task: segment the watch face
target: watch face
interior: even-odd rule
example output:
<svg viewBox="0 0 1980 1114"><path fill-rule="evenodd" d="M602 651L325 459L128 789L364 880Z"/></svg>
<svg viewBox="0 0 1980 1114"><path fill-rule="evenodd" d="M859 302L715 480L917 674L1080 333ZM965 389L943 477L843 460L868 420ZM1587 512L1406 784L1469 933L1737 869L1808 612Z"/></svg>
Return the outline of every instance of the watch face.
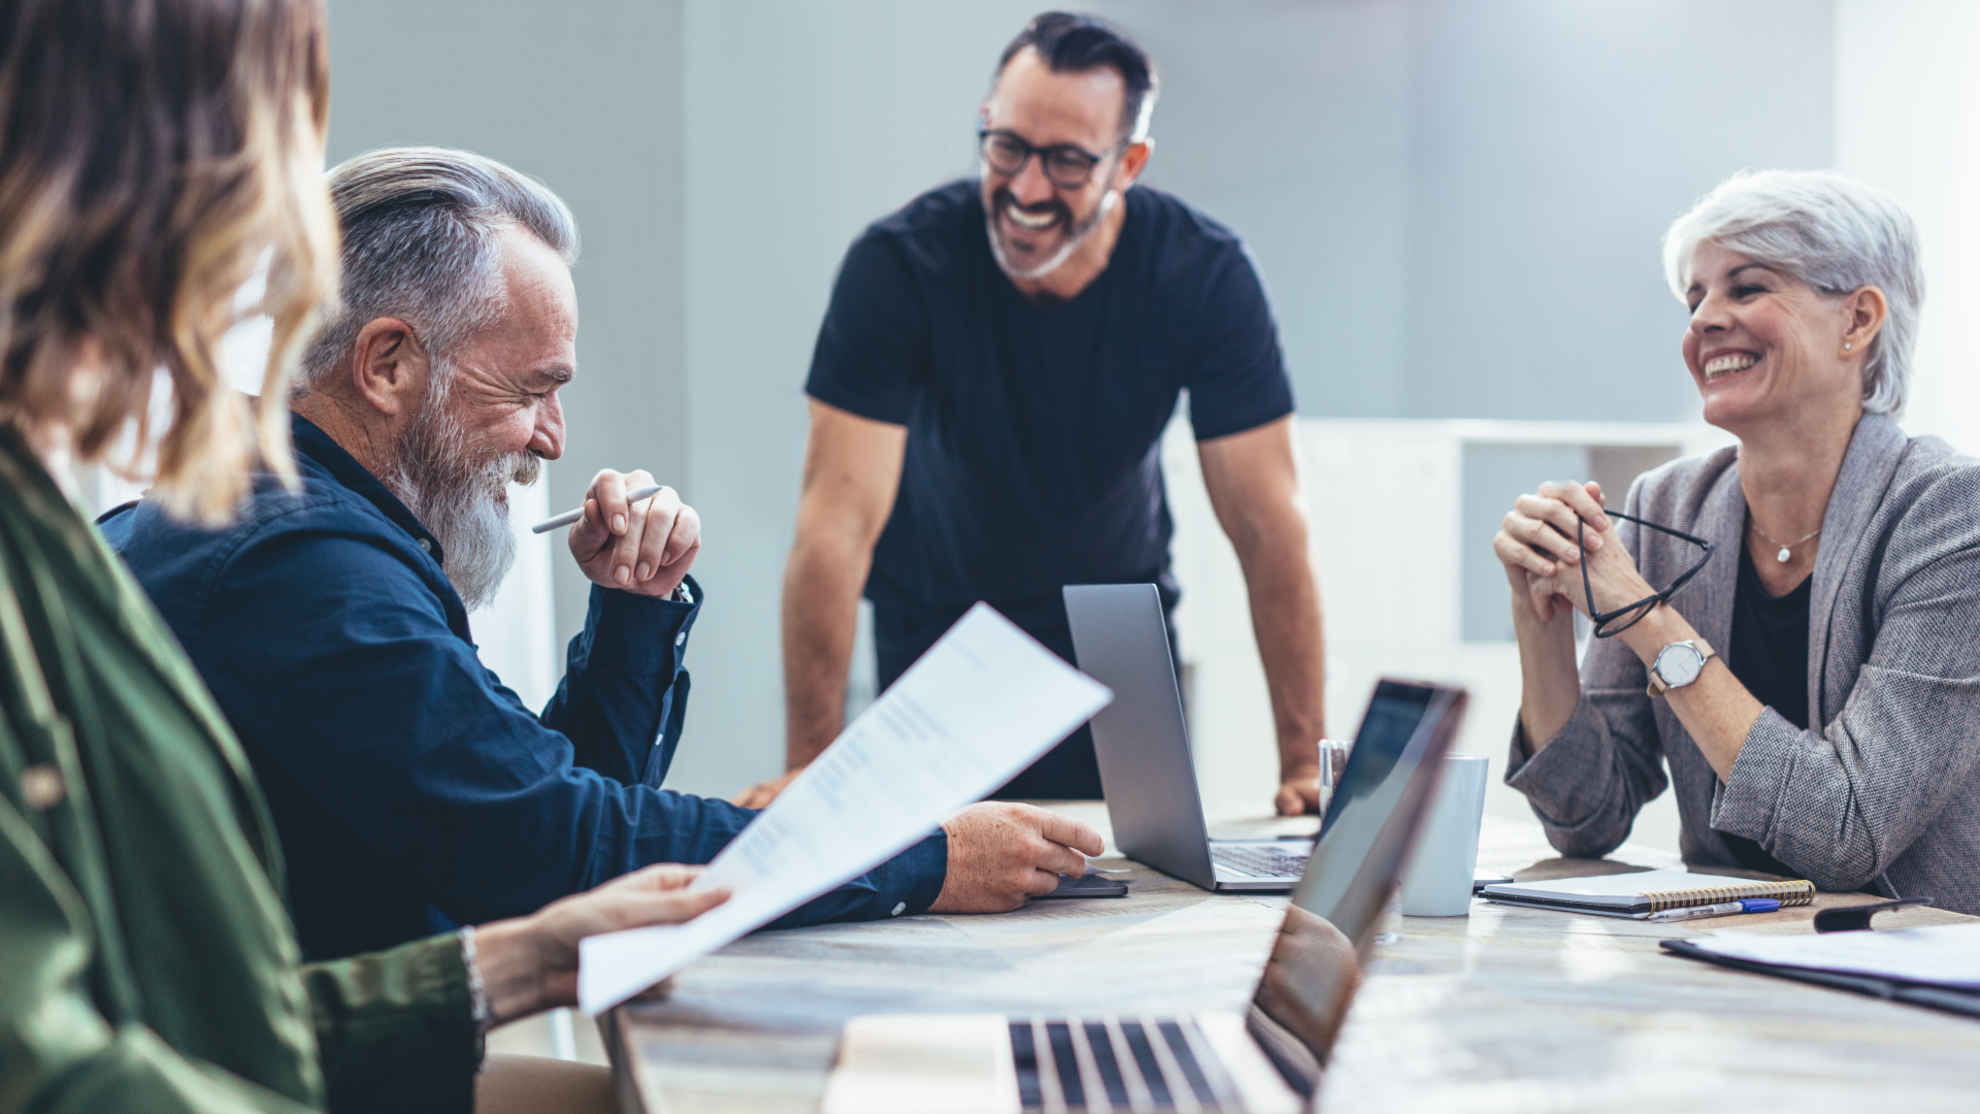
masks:
<svg viewBox="0 0 1980 1114"><path fill-rule="evenodd" d="M1704 663L1703 655L1692 646L1681 644L1673 644L1663 648L1655 660L1656 671L1667 687L1674 688L1689 684L1699 676Z"/></svg>

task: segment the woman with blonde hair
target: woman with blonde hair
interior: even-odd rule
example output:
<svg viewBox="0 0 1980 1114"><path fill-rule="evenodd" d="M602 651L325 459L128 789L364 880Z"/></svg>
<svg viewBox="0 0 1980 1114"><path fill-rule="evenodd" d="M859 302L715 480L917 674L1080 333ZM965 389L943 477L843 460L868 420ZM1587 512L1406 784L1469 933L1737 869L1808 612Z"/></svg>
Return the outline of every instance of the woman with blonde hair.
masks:
<svg viewBox="0 0 1980 1114"><path fill-rule="evenodd" d="M1913 221L1889 196L1835 174L1771 172L1731 178L1675 223L1665 239L1666 277L1691 314L1680 348L1709 422L1735 435L1738 445L1662 467L1635 480L1619 513L1605 512L1597 485L1553 482L1518 500L1494 542L1510 580L1524 691L1507 781L1526 794L1553 844L1568 855L1603 855L1623 841L1644 801L1673 786L1687 864L1806 877L1824 890L1934 897L1941 906L1980 915L1980 604L1980 465L1933 437L1909 437L1899 426L1924 288ZM1571 607L1591 616L1596 637L1578 665Z"/></svg>
<svg viewBox="0 0 1980 1114"><path fill-rule="evenodd" d="M170 380L169 422L158 432L154 496L184 517L221 522L244 496L251 463L290 475L284 365L313 308L335 288L336 228L321 174L327 102L326 35L321 0L10 0L0 5L0 645L0 1111L469 1110L486 1026L574 1000L577 940L600 931L689 918L721 898L684 892L688 869L656 866L526 916L339 962L303 966L283 902L282 862L263 801L235 737L171 635L64 489L71 463L99 463L132 427L143 444L155 376ZM234 296L265 258L276 343L258 404L229 390L215 365L219 339L235 320Z"/></svg>

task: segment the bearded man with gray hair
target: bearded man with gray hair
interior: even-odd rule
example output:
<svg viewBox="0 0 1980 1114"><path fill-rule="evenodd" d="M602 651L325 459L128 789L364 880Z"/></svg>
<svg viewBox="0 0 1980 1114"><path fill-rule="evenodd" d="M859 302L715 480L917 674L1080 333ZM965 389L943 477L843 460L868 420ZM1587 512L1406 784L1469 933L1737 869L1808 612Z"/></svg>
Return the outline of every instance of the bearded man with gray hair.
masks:
<svg viewBox="0 0 1980 1114"><path fill-rule="evenodd" d="M670 488L638 501L627 494L654 481L644 472L601 471L592 481L569 550L593 585L584 631L569 644L566 675L546 709L533 713L477 659L466 615L491 599L515 557L506 491L563 454L565 431L559 393L576 377L575 222L544 185L479 155L405 147L358 156L330 173L344 239L342 301L309 346L291 403L300 491L264 475L237 521L216 533L179 523L145 500L105 515L102 526L182 642L236 730L266 794L287 865L290 911L308 958L323 959L393 946L449 927L517 915L651 862L706 863L755 816L750 809L659 789L681 736L689 682L682 660L702 596L689 571L700 551L700 519ZM1103 849L1091 828L1026 805L979 804L879 868L787 915L778 925L1013 908Z"/></svg>

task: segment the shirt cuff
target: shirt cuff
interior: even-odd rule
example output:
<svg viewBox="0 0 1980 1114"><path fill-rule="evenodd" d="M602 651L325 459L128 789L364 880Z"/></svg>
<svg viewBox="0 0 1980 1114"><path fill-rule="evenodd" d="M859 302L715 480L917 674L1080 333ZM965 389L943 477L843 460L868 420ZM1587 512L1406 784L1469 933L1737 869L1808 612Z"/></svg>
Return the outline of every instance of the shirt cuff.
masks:
<svg viewBox="0 0 1980 1114"><path fill-rule="evenodd" d="M474 1080L482 1050L480 1028L473 1016L473 998L459 936L449 934L427 938L387 950L302 967L331 1109L375 1111L467 1111L473 1106Z"/></svg>
<svg viewBox="0 0 1980 1114"><path fill-rule="evenodd" d="M946 831L937 829L934 833L876 868L870 876L876 890L873 909L873 920L926 913L938 898L946 879L948 851Z"/></svg>
<svg viewBox="0 0 1980 1114"><path fill-rule="evenodd" d="M583 662L572 665L600 665L637 675L660 675L671 678L685 653L685 644L705 597L699 585L690 577L683 580L692 602L653 598L593 584L585 626Z"/></svg>
<svg viewBox="0 0 1980 1114"><path fill-rule="evenodd" d="M1514 716L1513 727L1508 758L1505 768L1504 780L1508 785L1512 784L1513 778L1536 756L1524 730L1523 717L1518 711Z"/></svg>
<svg viewBox="0 0 1980 1114"><path fill-rule="evenodd" d="M472 1016L476 1027L476 1068L477 1073L486 1065L486 1034L490 1026L492 1012L479 967L474 935L475 929L472 925L461 927L458 931L462 962L471 999Z"/></svg>
<svg viewBox="0 0 1980 1114"><path fill-rule="evenodd" d="M1516 712L1504 781L1509 785L1528 793L1538 791L1547 796L1546 790L1584 774L1590 762L1603 756L1610 744L1607 728L1593 702L1583 694L1570 718L1544 747L1539 747L1525 734L1523 718Z"/></svg>
<svg viewBox="0 0 1980 1114"><path fill-rule="evenodd" d="M1533 753L1521 720L1516 717L1504 782L1523 794L1542 821L1568 832L1579 832L1591 825L1602 825L1612 821L1605 811L1611 807L1612 782L1607 772L1613 760L1616 743L1596 702L1583 693L1570 719L1544 747Z"/></svg>

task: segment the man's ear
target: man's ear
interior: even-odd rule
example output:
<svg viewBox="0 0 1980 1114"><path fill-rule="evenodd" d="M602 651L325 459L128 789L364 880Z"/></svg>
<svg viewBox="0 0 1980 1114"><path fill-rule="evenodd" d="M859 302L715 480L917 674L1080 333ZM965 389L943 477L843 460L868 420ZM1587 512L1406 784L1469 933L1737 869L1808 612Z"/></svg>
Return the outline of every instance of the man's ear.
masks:
<svg viewBox="0 0 1980 1114"><path fill-rule="evenodd" d="M1115 188L1124 192L1134 183L1147 164L1155 145L1153 138L1149 137L1138 141L1125 149L1122 154L1120 170Z"/></svg>
<svg viewBox="0 0 1980 1114"><path fill-rule="evenodd" d="M428 355L410 326L396 318L382 317L367 322L360 331L354 345L352 368L353 386L357 395L385 417L393 417L412 412L423 395L430 370Z"/></svg>

